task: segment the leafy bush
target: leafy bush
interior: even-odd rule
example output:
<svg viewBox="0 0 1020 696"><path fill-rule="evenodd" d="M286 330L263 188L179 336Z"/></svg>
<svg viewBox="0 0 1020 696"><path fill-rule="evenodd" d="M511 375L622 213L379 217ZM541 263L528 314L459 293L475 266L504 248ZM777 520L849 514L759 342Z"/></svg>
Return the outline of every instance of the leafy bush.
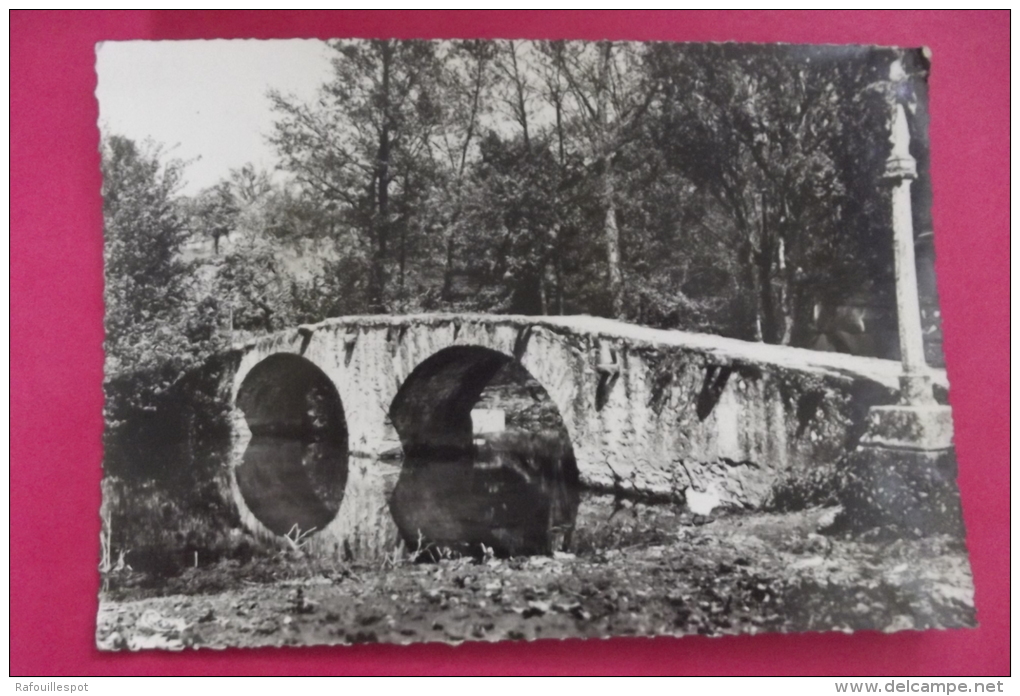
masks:
<svg viewBox="0 0 1020 696"><path fill-rule="evenodd" d="M776 512L795 512L813 507L837 505L845 477L838 467L821 467L808 470L788 473L774 485L763 505L764 510Z"/></svg>
<svg viewBox="0 0 1020 696"><path fill-rule="evenodd" d="M603 554L608 551L662 545L672 542L678 519L669 507L657 505L647 505L626 500L615 500L609 495L586 495L582 500L579 510L573 538L572 551L579 555Z"/></svg>

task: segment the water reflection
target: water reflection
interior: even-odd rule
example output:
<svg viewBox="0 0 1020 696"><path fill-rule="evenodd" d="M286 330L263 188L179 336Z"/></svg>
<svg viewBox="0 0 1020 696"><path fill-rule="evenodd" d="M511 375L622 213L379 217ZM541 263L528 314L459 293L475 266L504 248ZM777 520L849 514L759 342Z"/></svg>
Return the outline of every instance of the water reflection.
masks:
<svg viewBox="0 0 1020 696"><path fill-rule="evenodd" d="M343 407L335 387L327 376L315 365L301 356L281 353L269 356L251 369L238 391L237 405L244 415L251 437L236 474L239 489L249 509L268 529L277 534L287 534L296 528L302 532L323 529L337 515L347 479L347 430Z"/></svg>
<svg viewBox="0 0 1020 696"><path fill-rule="evenodd" d="M347 468L347 449L345 443L256 434L251 439L236 473L238 486L251 512L268 528L276 534L286 534L296 525L302 531L323 529L337 515L346 482Z"/></svg>
<svg viewBox="0 0 1020 696"><path fill-rule="evenodd" d="M406 459L391 500L391 511L405 541L412 551L421 550L435 557L445 548L464 554L481 554L483 545L501 556L539 554L562 550L569 545L579 502L579 490L576 464L565 433L555 430L532 433L522 430L512 430L476 439L471 449L428 453L420 451Z"/></svg>

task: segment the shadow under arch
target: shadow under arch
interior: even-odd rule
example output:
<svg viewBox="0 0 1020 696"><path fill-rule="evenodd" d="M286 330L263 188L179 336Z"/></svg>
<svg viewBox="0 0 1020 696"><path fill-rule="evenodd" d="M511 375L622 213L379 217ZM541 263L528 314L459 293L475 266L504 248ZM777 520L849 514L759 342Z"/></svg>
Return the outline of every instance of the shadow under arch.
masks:
<svg viewBox="0 0 1020 696"><path fill-rule="evenodd" d="M579 475L571 443L561 416L546 391L515 358L482 346L454 346L437 352L417 366L401 386L388 411L404 452L404 464L390 500L390 510L408 548L436 557L444 548L460 553L481 554L483 545L501 556L540 554L563 550L570 542L579 503ZM506 427L478 425L473 416L479 406L488 406L488 415L503 416Z"/></svg>
<svg viewBox="0 0 1020 696"><path fill-rule="evenodd" d="M281 353L269 356L254 366L243 380L235 403L244 415L252 435L235 474L240 493L253 515L272 532L279 535L323 529L337 514L343 497L348 471L348 436L346 418L337 389L325 373L310 361L297 355Z"/></svg>

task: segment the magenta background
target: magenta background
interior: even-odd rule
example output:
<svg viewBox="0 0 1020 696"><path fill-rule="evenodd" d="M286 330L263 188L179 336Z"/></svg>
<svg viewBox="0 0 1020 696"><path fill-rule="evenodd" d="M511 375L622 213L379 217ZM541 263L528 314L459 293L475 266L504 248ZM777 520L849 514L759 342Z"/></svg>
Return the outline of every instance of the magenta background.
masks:
<svg viewBox="0 0 1020 696"><path fill-rule="evenodd" d="M514 12L254 13L137 11L119 13L11 12L11 541L10 670L14 675L91 674L613 673L748 674L1007 674L1009 670L1009 13L847 12L704 12L692 13ZM238 650L104 655L94 648L98 551L102 409L102 231L93 43L101 40L148 39L333 37L337 36L556 38L885 44L932 47L931 110L935 237L961 486L981 627L975 630L842 634L771 635L717 638L578 640L521 643Z"/></svg>

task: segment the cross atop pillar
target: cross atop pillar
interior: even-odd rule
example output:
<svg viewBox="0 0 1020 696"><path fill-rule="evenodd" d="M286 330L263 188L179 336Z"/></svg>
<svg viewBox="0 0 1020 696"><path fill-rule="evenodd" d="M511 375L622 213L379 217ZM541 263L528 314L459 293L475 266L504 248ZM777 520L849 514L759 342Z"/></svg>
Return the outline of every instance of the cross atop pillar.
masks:
<svg viewBox="0 0 1020 696"><path fill-rule="evenodd" d="M895 404L874 406L869 410L866 431L847 461L847 480L840 492L842 524L852 529L891 526L913 535L960 531L960 512L950 407L936 403L930 372L925 361L916 273L910 187L917 174L916 163L909 150L910 136L905 106L897 100L892 106L889 137L890 149L881 183L891 188L891 218L895 256L896 299L902 366L899 401ZM899 59L890 67L890 80L895 84L907 78Z"/></svg>
<svg viewBox="0 0 1020 696"><path fill-rule="evenodd" d="M889 138L891 151L886 163L883 179L892 189L891 198L892 225L895 256L895 281L899 339L903 372L900 378L901 388L901 403L908 405L934 404L931 378L925 359L917 284L910 186L917 175L916 162L909 152L910 138L906 112L903 103L894 104ZM904 73L901 63L897 60L890 69L890 80L902 79Z"/></svg>
<svg viewBox="0 0 1020 696"><path fill-rule="evenodd" d="M932 378L925 359L917 280L910 185L917 175L916 162L910 153L910 135L905 106L898 99L892 107L889 137L890 152L882 179L884 184L891 187L891 218L895 256L895 274L897 313L902 366L899 404L873 407L869 415L869 426L862 442L871 446L927 450L939 450L951 447L952 425L950 408L938 404L934 398ZM895 83L906 79L902 63L897 59L890 67L890 80Z"/></svg>

